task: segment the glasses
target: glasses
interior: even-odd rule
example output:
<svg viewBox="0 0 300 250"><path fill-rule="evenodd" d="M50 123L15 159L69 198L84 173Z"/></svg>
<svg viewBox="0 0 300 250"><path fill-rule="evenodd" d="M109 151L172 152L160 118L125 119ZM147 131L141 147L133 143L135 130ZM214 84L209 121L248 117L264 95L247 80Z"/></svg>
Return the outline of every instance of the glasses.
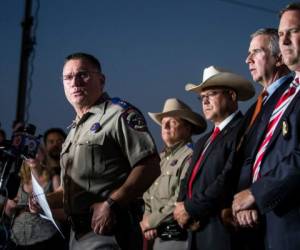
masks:
<svg viewBox="0 0 300 250"><path fill-rule="evenodd" d="M71 74L63 75L62 77L63 81L68 82L72 81L74 79L79 78L81 80L86 82L87 81L90 79L92 74L95 73L101 73L98 71L80 71L75 74Z"/></svg>
<svg viewBox="0 0 300 250"><path fill-rule="evenodd" d="M226 90L213 90L211 91L210 91L205 94L199 94L201 95L197 97L199 101L203 102L205 99L206 98L210 100L217 95L228 91Z"/></svg>

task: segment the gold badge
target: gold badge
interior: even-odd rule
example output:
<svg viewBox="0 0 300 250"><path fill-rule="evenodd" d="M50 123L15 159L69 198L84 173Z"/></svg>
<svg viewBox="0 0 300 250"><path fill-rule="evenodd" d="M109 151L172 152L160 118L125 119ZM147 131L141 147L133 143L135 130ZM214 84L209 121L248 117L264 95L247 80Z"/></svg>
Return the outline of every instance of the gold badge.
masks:
<svg viewBox="0 0 300 250"><path fill-rule="evenodd" d="M285 139L288 135L289 133L289 131L288 125L287 121L283 121L282 124L282 134Z"/></svg>

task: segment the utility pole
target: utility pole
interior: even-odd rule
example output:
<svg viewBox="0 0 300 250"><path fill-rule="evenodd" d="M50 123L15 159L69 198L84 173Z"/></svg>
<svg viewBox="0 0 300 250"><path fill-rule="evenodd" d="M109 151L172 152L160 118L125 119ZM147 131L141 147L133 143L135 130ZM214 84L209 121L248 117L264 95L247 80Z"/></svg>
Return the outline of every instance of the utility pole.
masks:
<svg viewBox="0 0 300 250"><path fill-rule="evenodd" d="M32 0L25 0L25 10L24 19L22 23L22 35L21 54L20 61L19 78L18 93L17 104L16 117L16 121L20 122L24 122L25 115L26 101L27 88L28 72L28 67L30 55L33 49L34 42L31 36L31 30L33 23L33 17L31 16Z"/></svg>

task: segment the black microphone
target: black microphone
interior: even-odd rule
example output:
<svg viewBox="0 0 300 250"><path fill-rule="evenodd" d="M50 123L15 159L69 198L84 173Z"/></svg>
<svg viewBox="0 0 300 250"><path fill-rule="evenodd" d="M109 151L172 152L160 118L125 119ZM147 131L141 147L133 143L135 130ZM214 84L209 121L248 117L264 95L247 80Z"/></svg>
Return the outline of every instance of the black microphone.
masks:
<svg viewBox="0 0 300 250"><path fill-rule="evenodd" d="M20 179L19 172L22 165L23 160L30 158L35 158L40 142L41 136L36 137L34 135L36 128L33 124L29 124L26 126L21 128L12 134L11 145L3 150L4 160L2 164L3 165L2 170L0 177L0 193L6 196L10 199L14 199L16 197L19 187L20 183Z"/></svg>
<svg viewBox="0 0 300 250"><path fill-rule="evenodd" d="M29 158L35 158L40 142L40 137L38 137L34 136L34 135L36 128L33 124L29 124L22 129L24 130L19 131L19 130L14 133L12 137L11 148L11 153L15 155L16 157Z"/></svg>

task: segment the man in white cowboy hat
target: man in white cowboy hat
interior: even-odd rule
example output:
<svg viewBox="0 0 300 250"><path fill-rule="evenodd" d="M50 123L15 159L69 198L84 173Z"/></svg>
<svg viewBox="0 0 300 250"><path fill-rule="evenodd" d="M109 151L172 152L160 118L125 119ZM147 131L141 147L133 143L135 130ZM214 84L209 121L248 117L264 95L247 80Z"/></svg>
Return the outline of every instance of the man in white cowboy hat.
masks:
<svg viewBox="0 0 300 250"><path fill-rule="evenodd" d="M165 101L163 111L159 113L149 113L150 117L161 126L161 136L166 148L160 153L161 160L160 164L161 168L161 174L144 195L145 207L145 211L142 222L140 224L146 240L154 240L154 249L169 250L179 250L186 249L187 245L186 239L188 233L180 227L173 219L173 212L178 195L180 183L184 176L189 165L192 153L192 142L191 138L192 134L198 134L203 132L206 128L206 122L202 116L192 111L190 107L181 101L175 98L170 98Z"/></svg>
<svg viewBox="0 0 300 250"><path fill-rule="evenodd" d="M205 118L213 123L214 129L199 139L195 147L190 166L180 189L178 202L174 211L174 217L182 227L190 229L188 243L188 249L193 250L199 249L204 250L227 250L231 249L230 233L221 222L220 215L222 208L230 204L232 195L233 187L236 182L232 161L235 152L236 136L242 115L238 110L238 101L244 101L250 99L255 93L253 86L249 81L238 75L213 66L204 69L203 82L197 85L191 84L186 84L186 90L196 92L199 96L202 103L202 107Z"/></svg>

